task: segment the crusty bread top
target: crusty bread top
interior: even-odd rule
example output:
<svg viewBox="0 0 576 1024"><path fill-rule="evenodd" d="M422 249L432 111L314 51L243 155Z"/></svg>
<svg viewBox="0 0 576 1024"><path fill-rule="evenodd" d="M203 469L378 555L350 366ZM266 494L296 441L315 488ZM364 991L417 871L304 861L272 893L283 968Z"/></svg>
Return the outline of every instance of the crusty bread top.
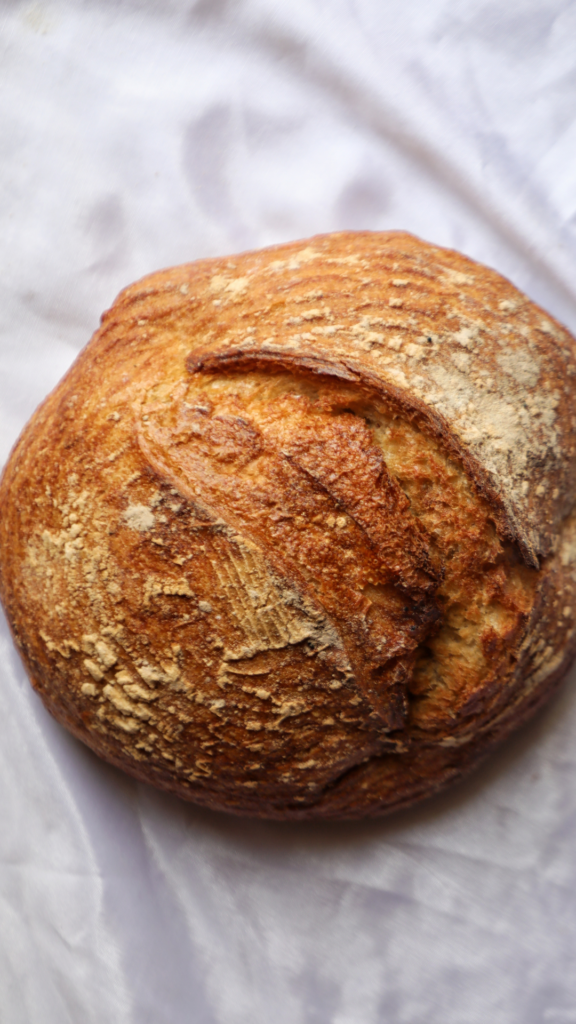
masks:
<svg viewBox="0 0 576 1024"><path fill-rule="evenodd" d="M214 806L285 815L304 807L337 807L344 773L378 771L389 781L370 786L370 807L383 806L427 790L413 759L424 758L430 786L447 770L443 752L475 741L565 661L574 630L572 583L561 572L574 558L564 550L557 567L541 568L558 544L575 496L575 427L571 409L574 339L499 275L461 256L399 233L342 233L221 260L206 260L154 274L122 292L92 341L35 416L14 451L0 490L3 601L35 684L58 717L103 755L141 777ZM353 791L345 812L361 813L369 797Z"/></svg>

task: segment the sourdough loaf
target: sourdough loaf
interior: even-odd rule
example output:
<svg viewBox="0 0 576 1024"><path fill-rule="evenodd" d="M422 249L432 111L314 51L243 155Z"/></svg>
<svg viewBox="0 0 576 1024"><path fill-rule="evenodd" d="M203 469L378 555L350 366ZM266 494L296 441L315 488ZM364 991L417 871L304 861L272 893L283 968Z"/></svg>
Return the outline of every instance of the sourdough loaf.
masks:
<svg viewBox="0 0 576 1024"><path fill-rule="evenodd" d="M540 705L566 672L575 651L576 493L575 341L566 330L492 270L404 233L339 233L225 259L209 259L151 275L121 293L85 350L26 427L6 467L0 489L0 590L14 636L35 688L57 719L104 758L144 781L210 807L277 818L348 817L381 813L428 795L462 774Z"/></svg>

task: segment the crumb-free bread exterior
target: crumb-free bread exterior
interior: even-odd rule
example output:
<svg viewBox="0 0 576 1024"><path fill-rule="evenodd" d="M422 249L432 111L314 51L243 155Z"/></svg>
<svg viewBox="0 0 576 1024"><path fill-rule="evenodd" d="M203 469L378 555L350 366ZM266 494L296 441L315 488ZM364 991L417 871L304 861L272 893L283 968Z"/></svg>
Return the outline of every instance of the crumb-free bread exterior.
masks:
<svg viewBox="0 0 576 1024"><path fill-rule="evenodd" d="M151 275L123 292L67 375L32 418L11 455L0 488L1 593L13 634L35 687L54 716L100 755L138 778L213 808L278 818L347 817L381 813L428 795L462 774L541 703L567 670L575 651L576 477L575 341L566 331L498 274L451 251L393 232L335 234L226 259L209 259Z"/></svg>

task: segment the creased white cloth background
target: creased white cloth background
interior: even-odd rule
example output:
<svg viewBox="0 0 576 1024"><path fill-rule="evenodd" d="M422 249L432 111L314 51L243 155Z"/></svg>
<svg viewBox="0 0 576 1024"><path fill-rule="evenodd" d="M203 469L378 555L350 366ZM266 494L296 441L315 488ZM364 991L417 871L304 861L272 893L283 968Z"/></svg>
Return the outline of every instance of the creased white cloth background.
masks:
<svg viewBox="0 0 576 1024"><path fill-rule="evenodd" d="M458 248L495 267L576 330L576 4L571 0L86 0L35 4L1 1L0 12L0 457L2 463L28 416L73 360L122 286L161 266L343 228L406 228L433 242ZM99 761L53 722L32 692L3 622L0 644L0 1021L4 1024L482 1024L561 1024L576 1022L576 673L555 702L471 779L443 797L387 820L357 824L288 826L237 819L198 810L139 785Z"/></svg>

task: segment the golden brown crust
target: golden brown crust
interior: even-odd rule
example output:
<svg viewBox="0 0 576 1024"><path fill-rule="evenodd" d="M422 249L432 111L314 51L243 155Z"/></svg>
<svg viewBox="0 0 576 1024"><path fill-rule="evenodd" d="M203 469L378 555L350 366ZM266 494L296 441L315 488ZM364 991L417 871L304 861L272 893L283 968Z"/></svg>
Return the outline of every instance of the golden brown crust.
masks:
<svg viewBox="0 0 576 1024"><path fill-rule="evenodd" d="M0 484L0 584L9 620L35 687L56 717L101 755L137 777L208 806L273 817L352 816L381 813L429 794L463 773L540 704L564 673L574 655L576 602L574 342L570 335L493 271L404 234L342 233L222 260L208 260L152 275L122 293L69 373L34 416L16 446Z"/></svg>

